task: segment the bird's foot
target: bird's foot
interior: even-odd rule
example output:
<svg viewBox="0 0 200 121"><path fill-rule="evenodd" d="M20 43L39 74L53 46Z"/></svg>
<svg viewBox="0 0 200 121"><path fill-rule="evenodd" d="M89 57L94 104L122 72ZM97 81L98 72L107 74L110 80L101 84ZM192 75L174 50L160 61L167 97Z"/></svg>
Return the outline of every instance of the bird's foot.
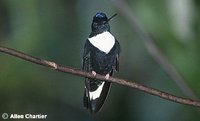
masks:
<svg viewBox="0 0 200 121"><path fill-rule="evenodd" d="M106 74L105 79L109 79L110 75L108 74L110 73Z"/></svg>
<svg viewBox="0 0 200 121"><path fill-rule="evenodd" d="M92 71L93 76L96 76L97 73L94 71Z"/></svg>

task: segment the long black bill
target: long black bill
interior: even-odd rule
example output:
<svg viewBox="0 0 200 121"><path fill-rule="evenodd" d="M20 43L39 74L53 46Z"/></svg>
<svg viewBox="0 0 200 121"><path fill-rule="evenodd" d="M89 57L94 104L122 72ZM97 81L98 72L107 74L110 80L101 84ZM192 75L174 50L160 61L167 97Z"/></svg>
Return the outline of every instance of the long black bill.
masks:
<svg viewBox="0 0 200 121"><path fill-rule="evenodd" d="M107 23L112 19L117 16L117 13L116 13L110 17L105 23Z"/></svg>

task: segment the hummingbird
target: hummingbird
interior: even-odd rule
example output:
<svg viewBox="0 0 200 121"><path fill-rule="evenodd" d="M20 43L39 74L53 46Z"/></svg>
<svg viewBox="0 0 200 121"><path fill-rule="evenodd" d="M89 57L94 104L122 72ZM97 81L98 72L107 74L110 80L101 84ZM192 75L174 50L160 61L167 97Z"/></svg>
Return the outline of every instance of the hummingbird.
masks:
<svg viewBox="0 0 200 121"><path fill-rule="evenodd" d="M91 30L92 30L88 38L87 38L84 46L83 59L82 69L85 71L90 72L95 76L98 74L105 75L105 79L109 79L110 76L112 76L114 71L119 71L119 61L120 45L116 38L110 33L110 27L109 22L112 18L116 16L118 14L115 14L109 18L107 18L106 14L102 12L98 12L94 15L93 20L91 26ZM108 94L111 84L111 82L96 79L86 78L85 79L85 85L83 101L85 107L93 113L95 113L99 111L103 105Z"/></svg>

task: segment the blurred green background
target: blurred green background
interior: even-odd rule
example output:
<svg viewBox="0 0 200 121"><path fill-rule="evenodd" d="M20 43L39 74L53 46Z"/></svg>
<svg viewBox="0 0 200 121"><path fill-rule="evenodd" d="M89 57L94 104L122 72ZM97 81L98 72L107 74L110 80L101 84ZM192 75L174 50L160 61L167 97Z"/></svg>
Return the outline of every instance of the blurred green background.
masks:
<svg viewBox="0 0 200 121"><path fill-rule="evenodd" d="M5 112L10 113L23 114L29 113L34 114L48 114L46 121L53 121L117 121L200 121L200 111L193 107L170 102L148 94L115 84L113 84L109 95L102 109L98 114L92 115L83 106L82 101L84 85L84 78L58 72L54 70L38 65L1 53L0 54L0 115ZM80 69L84 43L90 32L90 28L93 15L100 10L110 16L119 11L114 7L110 1L104 0L6 0L0 0L0 45L9 47L43 59L53 61L62 65L68 66ZM197 0L166 0L168 1L156 0L152 1L146 0L126 0L128 4L135 13L138 19L155 40L155 42L175 68L179 71L199 99L200 97L200 40L200 2ZM122 15L118 14L118 16L110 22L111 26L111 31L120 42L122 51L120 58L120 72L115 75L118 77L128 79L180 96L185 96L174 82L152 58L147 51L142 40L130 27L125 20Z"/></svg>

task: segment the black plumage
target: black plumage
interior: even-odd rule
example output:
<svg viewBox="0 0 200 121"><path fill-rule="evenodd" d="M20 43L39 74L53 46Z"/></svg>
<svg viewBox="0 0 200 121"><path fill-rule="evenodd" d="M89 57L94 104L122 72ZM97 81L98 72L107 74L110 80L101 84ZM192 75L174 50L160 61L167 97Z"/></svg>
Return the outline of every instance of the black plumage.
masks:
<svg viewBox="0 0 200 121"><path fill-rule="evenodd" d="M120 47L119 43L110 33L110 28L109 23L108 23L110 19L108 19L104 13L99 12L93 17L93 21L91 26L92 30L91 34L90 32L89 38L86 41L84 48L83 59L83 70L90 72L94 71L95 72L102 75L107 75L112 76L114 70L117 71L119 70L119 57ZM98 112L104 103L105 100L109 91L110 86L110 82L94 79L86 78L85 81L84 103L84 106L92 112ZM101 50L102 48L93 44L90 40L91 38L96 39L95 37L102 34L102 37L104 32L108 32L107 33L103 35L109 35L109 37L112 41L112 36L114 39L114 43L111 47L108 52L105 52L105 50ZM101 44L108 44L106 43L107 39L106 41L102 41L103 43ZM101 38L99 37L100 39L97 41L101 41Z"/></svg>

